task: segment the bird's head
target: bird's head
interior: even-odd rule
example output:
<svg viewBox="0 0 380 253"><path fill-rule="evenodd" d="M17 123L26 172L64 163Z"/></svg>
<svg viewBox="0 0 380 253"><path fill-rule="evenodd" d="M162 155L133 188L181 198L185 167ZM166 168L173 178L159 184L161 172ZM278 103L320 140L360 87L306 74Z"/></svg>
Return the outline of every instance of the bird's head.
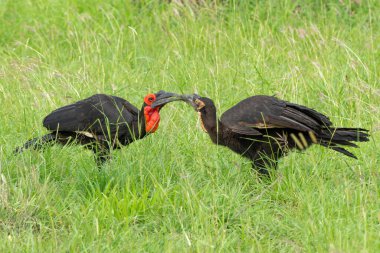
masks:
<svg viewBox="0 0 380 253"><path fill-rule="evenodd" d="M215 125L216 119L217 121L216 114L216 108L214 103L210 98L206 97L200 97L200 96L196 94L191 94L193 95L188 95L190 105L198 112L199 117L201 124L202 129L206 132L208 132L208 130L207 129Z"/></svg>
<svg viewBox="0 0 380 253"><path fill-rule="evenodd" d="M180 96L180 95L173 93L168 92L161 90L156 93L152 93L148 94L144 97L144 102L143 106L145 107L149 107L153 109L157 109L159 110L167 103L175 100L175 98ZM155 105L153 106L154 103L160 101L160 103L159 105Z"/></svg>
<svg viewBox="0 0 380 253"><path fill-rule="evenodd" d="M216 111L216 108L213 102L210 98L206 97L200 97L200 96L196 94L191 94L193 95L188 95L190 105L198 112L203 114L207 114L208 112L212 112Z"/></svg>
<svg viewBox="0 0 380 253"><path fill-rule="evenodd" d="M152 133L156 131L159 125L160 119L160 117L159 112L164 105L172 101L178 100L182 100L182 99L181 95L160 90L159 92L149 94L144 97L144 102L143 106L145 121L145 129L147 133Z"/></svg>
<svg viewBox="0 0 380 253"><path fill-rule="evenodd" d="M193 93L195 94L184 95L180 95L180 97L179 99L184 101L191 105L197 112L204 114L214 112L216 111L216 108L213 101L210 98L206 97L202 97L197 94Z"/></svg>

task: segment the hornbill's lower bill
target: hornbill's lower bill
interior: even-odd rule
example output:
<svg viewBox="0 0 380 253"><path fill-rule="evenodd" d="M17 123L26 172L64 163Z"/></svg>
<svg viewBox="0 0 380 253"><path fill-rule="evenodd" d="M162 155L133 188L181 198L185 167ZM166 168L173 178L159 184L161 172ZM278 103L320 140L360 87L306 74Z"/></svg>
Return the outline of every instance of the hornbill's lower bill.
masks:
<svg viewBox="0 0 380 253"><path fill-rule="evenodd" d="M313 144L317 144L334 150L353 158L357 157L342 147L346 146L353 147L359 147L352 142L361 142L368 141L368 130L360 128L345 128L333 127L331 122L328 117L310 108L278 99L274 97L261 95L257 96L253 96L243 100L228 110L217 120L216 107L211 99L194 94L192 95L183 95L183 99L187 98L188 102L198 111L202 127L209 135L212 141L216 144L225 146L251 160L253 168L257 169L259 173L268 174L267 167L276 168L278 159L284 156L292 149L305 150ZM152 107L159 106L169 101L165 99L152 103Z"/></svg>
<svg viewBox="0 0 380 253"><path fill-rule="evenodd" d="M136 140L156 131L160 122L160 109L166 104L161 102L161 105L154 108L151 107L152 103L159 99L164 99L168 102L180 99L178 94L161 91L154 94L149 94L144 98L144 102L140 111L125 99L114 96L102 94L97 94L85 99L69 105L60 108L47 115L43 121L43 126L48 129L50 133L27 141L23 146L16 149L15 152L19 153L28 148L39 149L49 144L57 143L61 144L76 143L83 145L87 148L94 151L98 165L100 165L109 158L110 149L117 149L129 144Z"/></svg>

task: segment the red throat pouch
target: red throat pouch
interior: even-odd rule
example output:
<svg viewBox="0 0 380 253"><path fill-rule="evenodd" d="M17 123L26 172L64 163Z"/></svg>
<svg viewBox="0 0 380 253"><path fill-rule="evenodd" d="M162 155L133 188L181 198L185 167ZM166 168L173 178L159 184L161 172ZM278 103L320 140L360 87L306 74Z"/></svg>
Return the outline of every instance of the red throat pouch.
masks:
<svg viewBox="0 0 380 253"><path fill-rule="evenodd" d="M145 125L145 129L147 133L154 133L158 128L160 120L159 109L157 108L153 109L149 106L146 106L144 109Z"/></svg>

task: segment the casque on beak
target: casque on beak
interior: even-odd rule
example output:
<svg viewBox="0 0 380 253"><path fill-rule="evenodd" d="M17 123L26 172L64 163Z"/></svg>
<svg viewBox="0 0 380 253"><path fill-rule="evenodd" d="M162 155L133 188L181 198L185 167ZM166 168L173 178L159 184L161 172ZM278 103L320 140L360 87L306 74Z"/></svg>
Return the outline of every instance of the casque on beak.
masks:
<svg viewBox="0 0 380 253"><path fill-rule="evenodd" d="M155 94L156 96L156 100L151 106L152 109L157 107L161 108L166 104L173 101L179 100L181 100L177 98L181 95L173 93L161 90Z"/></svg>
<svg viewBox="0 0 380 253"><path fill-rule="evenodd" d="M150 106L153 108L161 106L160 107L170 102L177 101L183 101L190 104L192 107L196 108L196 104L194 102L195 99L194 96L200 97L199 96L195 94L187 95L181 95L173 93L161 91L156 94L157 96L156 101Z"/></svg>

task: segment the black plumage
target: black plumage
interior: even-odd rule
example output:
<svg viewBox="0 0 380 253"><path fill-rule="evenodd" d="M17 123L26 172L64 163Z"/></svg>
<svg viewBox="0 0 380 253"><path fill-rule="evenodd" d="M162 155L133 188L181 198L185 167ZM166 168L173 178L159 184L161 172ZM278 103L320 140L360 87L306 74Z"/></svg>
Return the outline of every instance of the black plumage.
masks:
<svg viewBox="0 0 380 253"><path fill-rule="evenodd" d="M116 149L129 144L136 140L144 137L148 134L156 131L160 121L159 112L163 105L156 108L151 108L150 105L158 98L171 98L175 100L176 94L161 91L155 94L149 94L145 97L141 110L139 110L125 99L115 96L101 94L97 94L69 105L57 109L45 117L42 125L51 132L43 136L35 138L28 141L21 147L16 149L16 152L21 152L26 149L31 148L37 149L43 147L47 144L58 143L65 145L69 143L75 143L83 145L87 148L93 150L96 155L97 160L100 164L108 158L110 149Z"/></svg>
<svg viewBox="0 0 380 253"><path fill-rule="evenodd" d="M212 100L206 97L200 97L196 94L187 96L192 105L199 113L203 127L208 133L214 143L225 146L251 160L253 166L261 173L268 174L267 167L276 167L278 159L284 156L292 149L305 150L313 144L318 144L334 150L356 159L355 155L345 149L344 146L357 147L354 141L359 142L368 141L369 136L366 129L358 128L340 128L334 127L328 117L310 108L278 99L270 96L253 96L243 100L228 110L218 119L216 113L216 108Z"/></svg>

